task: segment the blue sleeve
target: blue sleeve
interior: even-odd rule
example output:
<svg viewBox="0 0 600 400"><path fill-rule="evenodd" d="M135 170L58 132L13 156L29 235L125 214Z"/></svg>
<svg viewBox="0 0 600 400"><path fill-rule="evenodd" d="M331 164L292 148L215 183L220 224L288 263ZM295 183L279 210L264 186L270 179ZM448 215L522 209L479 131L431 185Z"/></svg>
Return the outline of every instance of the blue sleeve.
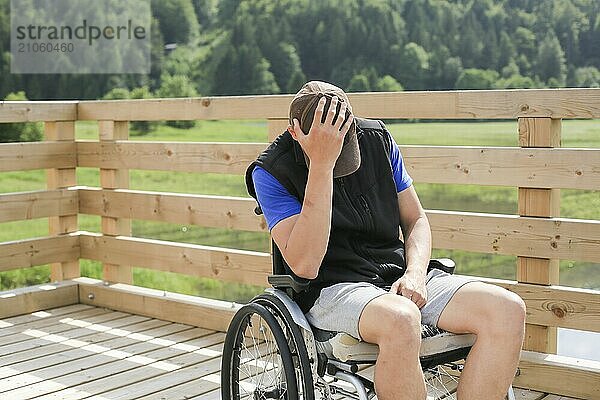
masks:
<svg viewBox="0 0 600 400"><path fill-rule="evenodd" d="M252 177L259 204L262 210L270 231L278 222L284 219L297 214L301 213L301 205L298 199L291 195L277 179L261 167L256 166L252 173Z"/></svg>
<svg viewBox="0 0 600 400"><path fill-rule="evenodd" d="M391 143L390 158L392 169L393 174L397 190L398 193L406 189L412 185L413 181L409 175L405 167L402 156L400 152L397 144L391 134L390 135Z"/></svg>

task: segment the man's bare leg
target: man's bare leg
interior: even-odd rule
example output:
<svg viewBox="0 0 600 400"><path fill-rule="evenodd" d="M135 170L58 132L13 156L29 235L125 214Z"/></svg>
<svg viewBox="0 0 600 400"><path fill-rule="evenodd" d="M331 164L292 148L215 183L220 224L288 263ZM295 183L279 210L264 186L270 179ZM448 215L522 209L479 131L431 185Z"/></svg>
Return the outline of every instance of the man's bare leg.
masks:
<svg viewBox="0 0 600 400"><path fill-rule="evenodd" d="M371 301L364 309L359 321L359 331L364 341L379 344L379 354L375 369L375 386L378 400L398 400L402 399L419 400L427 398L423 374L419 362L419 355L421 335L421 316L418 307L405 297L391 294L385 294Z"/></svg>
<svg viewBox="0 0 600 400"><path fill-rule="evenodd" d="M458 400L477 399L504 399L509 386L514 378L524 337L525 305L520 297L500 287L479 282L473 282L465 285L459 289L441 314L438 324L439 328L456 333L473 333L477 335L477 339L466 361L465 367L460 378L457 394Z"/></svg>

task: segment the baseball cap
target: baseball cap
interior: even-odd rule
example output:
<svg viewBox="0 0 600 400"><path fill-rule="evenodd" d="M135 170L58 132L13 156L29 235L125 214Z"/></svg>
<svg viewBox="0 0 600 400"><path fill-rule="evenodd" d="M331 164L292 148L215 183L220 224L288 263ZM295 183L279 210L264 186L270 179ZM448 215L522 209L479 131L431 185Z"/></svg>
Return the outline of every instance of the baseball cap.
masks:
<svg viewBox="0 0 600 400"><path fill-rule="evenodd" d="M302 130L306 135L310 130L319 100L323 97L327 98L322 119L324 119L331 103L333 96L338 96L338 104L336 110L336 117L339 117L341 102L345 102L347 105L344 121L348 119L352 113L352 108L345 92L340 88L327 82L317 81L310 81L303 85L295 96L290 105L289 114L289 122L293 127L293 120L298 119ZM335 178L349 175L355 172L360 166L361 161L355 123L354 120L344 138L343 147L334 167L333 174ZM308 167L310 165L310 161L307 155L303 154Z"/></svg>

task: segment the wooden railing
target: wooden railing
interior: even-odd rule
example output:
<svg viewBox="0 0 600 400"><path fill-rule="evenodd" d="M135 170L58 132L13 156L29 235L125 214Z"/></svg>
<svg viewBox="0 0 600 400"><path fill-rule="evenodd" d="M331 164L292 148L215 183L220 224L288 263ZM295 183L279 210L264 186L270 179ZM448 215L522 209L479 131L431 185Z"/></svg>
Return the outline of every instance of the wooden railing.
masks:
<svg viewBox="0 0 600 400"><path fill-rule="evenodd" d="M79 277L79 258L103 262L103 279L110 282L132 283L132 266L265 286L271 266L270 254L264 253L132 237L131 220L138 219L261 232L268 232L263 218L253 214L254 201L248 198L151 192L129 189L129 169L241 174L267 143L211 143L137 142L128 140L128 121L149 120L240 119L267 119L269 128L264 137L270 140L285 129L290 95L177 99L59 102L0 102L0 122L45 121L46 142L0 144L0 171L48 170L48 190L0 195L0 222L49 217L49 237L0 243L0 271L50 263L52 281ZM351 94L350 98L357 115L375 118L481 119L514 119L520 147L509 148L487 147L400 146L407 168L416 182L509 186L518 188L518 215L511 215L448 211L428 211L435 249L452 249L517 256L517 282L485 279L519 294L527 302L527 332L517 385L581 398L600 396L600 363L550 355L556 352L556 327L561 327L600 332L600 292L559 286L559 259L600 262L600 221L559 218L560 189L600 190L600 149L561 148L561 119L572 118L600 119L600 89L373 93ZM75 120L96 120L99 127L99 141L75 141ZM100 187L77 187L76 167L92 167L100 170ZM209 310L204 321L206 328L225 330L232 312ZM101 233L78 231L77 214L101 216ZM116 299L105 299L108 304L129 299L124 295ZM153 307L151 302L137 307Z"/></svg>

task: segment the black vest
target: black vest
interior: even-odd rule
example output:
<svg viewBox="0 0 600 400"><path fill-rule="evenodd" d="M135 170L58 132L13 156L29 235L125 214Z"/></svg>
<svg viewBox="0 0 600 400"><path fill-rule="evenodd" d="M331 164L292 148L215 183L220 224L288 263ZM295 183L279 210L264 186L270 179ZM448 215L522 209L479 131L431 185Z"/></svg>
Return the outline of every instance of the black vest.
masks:
<svg viewBox="0 0 600 400"><path fill-rule="evenodd" d="M322 288L341 282L368 282L381 287L388 286L401 276L405 271L404 245L399 238L400 220L396 188L390 162L391 138L382 121L355 119L357 123L357 132L361 156L361 164L358 170L350 175L334 179L332 219L331 230L327 251L320 267L317 278L311 281L308 290L298 296L297 301L305 313L313 305ZM308 175L308 170L300 146L286 130L247 168L246 181L249 194L256 199L254 186L251 175L255 166L259 165L273 176L294 196L303 203ZM294 275L274 246L274 261L281 260L281 264L274 262L274 273Z"/></svg>

